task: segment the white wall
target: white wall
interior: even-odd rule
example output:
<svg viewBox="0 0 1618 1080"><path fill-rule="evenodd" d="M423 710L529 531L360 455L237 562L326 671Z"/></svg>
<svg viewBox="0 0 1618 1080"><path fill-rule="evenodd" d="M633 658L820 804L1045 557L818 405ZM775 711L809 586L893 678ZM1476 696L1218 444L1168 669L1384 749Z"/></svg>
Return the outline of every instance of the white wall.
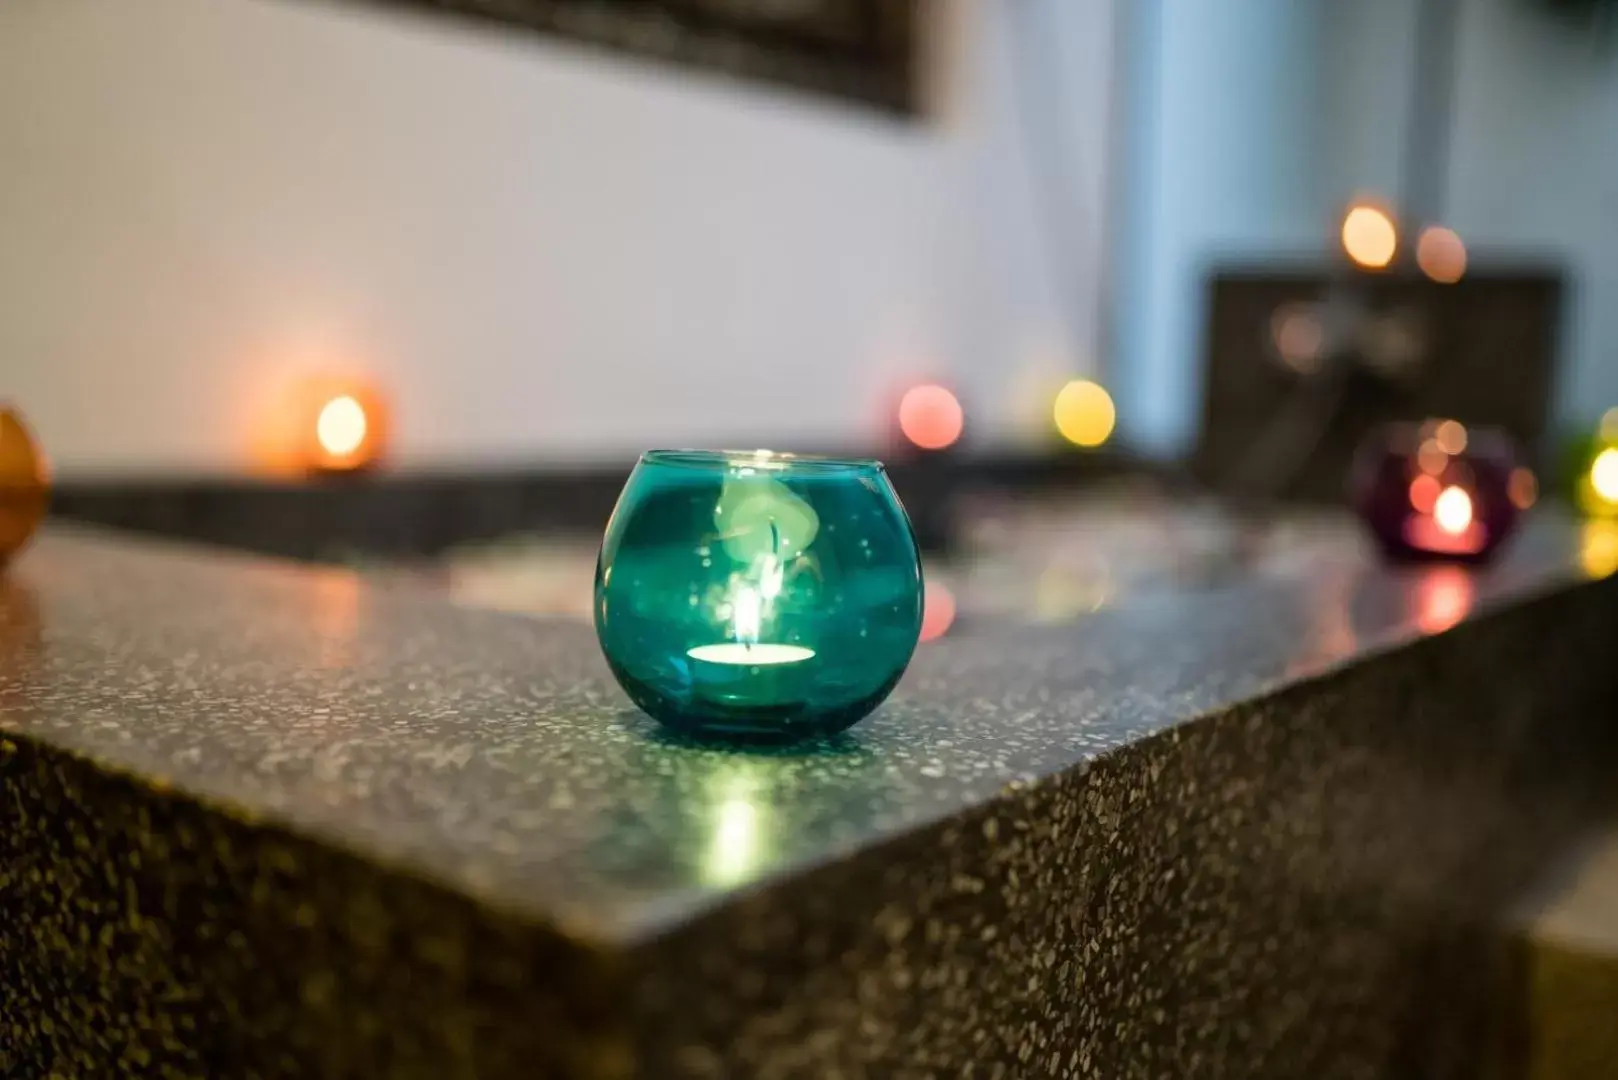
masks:
<svg viewBox="0 0 1618 1080"><path fill-rule="evenodd" d="M893 385L915 374L953 378L967 396L979 435L994 442L1015 433L1017 373L1028 366L1091 370L1100 310L1091 287L1077 300L1037 244L1041 233L1012 77L1040 32L1059 36L1065 70L1043 73L1067 88L1068 107L1050 118L1067 206L1056 239L1075 260L1074 280L1098 279L1104 235L1111 0L962 1L946 53L947 101L942 121L913 125L544 41L363 8L273 0L7 0L0 4L0 392L22 405L63 473L247 470L251 435L291 379L309 370L371 371L397 400L397 463L406 467L567 457L617 457L649 443L849 444L872 438Z"/></svg>
<svg viewBox="0 0 1618 1080"><path fill-rule="evenodd" d="M1170 455L1186 449L1196 433L1200 407L1205 272L1219 259L1255 261L1270 254L1318 254L1330 219L1322 214L1321 59L1325 45L1324 0L1131 0L1124 62L1131 74L1124 90L1124 218L1116 375L1121 430L1139 446Z"/></svg>
<svg viewBox="0 0 1618 1080"><path fill-rule="evenodd" d="M1609 31L1583 32L1523 0L1464 0L1461 26L1456 124L1448 196L1449 217L1475 250L1555 256L1569 263L1576 291L1564 324L1563 370L1557 396L1558 410L1566 422L1592 426L1606 408L1618 403L1618 51Z"/></svg>
<svg viewBox="0 0 1618 1080"><path fill-rule="evenodd" d="M1526 258L1564 262L1574 276L1575 293L1566 313L1557 412L1569 425L1590 424L1618 400L1618 51L1608 31L1593 32L1548 11L1550 5L1529 0L1460 0L1451 156L1445 195L1447 223L1459 231L1475 258ZM1360 0L1334 9L1327 125L1331 133L1333 192L1338 200L1359 189L1398 198L1410 84L1416 6L1403 0Z"/></svg>

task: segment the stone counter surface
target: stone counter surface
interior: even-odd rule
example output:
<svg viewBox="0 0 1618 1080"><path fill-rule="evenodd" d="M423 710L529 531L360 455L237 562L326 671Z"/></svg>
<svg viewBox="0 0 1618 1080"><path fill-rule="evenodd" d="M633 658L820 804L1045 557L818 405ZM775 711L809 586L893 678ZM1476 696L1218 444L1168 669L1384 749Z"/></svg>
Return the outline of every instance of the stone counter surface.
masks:
<svg viewBox="0 0 1618 1080"><path fill-rule="evenodd" d="M1143 597L1063 626L981 625L924 648L890 703L835 743L767 754L691 746L662 737L613 685L586 625L459 608L426 589L376 586L353 574L84 531L52 530L0 580L0 1076L664 1076L1469 1076L1489 1018L1478 967L1490 962L1490 918L1591 814L1610 779L1618 711L1618 583L1585 577L1576 529L1546 518L1491 571L1379 568L1350 543L1322 544L1285 568Z"/></svg>

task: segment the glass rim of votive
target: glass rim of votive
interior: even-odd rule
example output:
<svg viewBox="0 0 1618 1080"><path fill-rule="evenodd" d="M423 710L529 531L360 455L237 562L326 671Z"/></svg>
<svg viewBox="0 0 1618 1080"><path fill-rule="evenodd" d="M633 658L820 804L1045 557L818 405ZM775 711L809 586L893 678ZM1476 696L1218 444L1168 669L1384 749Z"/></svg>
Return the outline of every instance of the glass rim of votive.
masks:
<svg viewBox="0 0 1618 1080"><path fill-rule="evenodd" d="M873 458L852 458L759 449L732 450L681 448L662 448L643 451L641 460L648 463L704 471L733 468L771 468L811 473L867 475L885 473L885 467L881 461Z"/></svg>

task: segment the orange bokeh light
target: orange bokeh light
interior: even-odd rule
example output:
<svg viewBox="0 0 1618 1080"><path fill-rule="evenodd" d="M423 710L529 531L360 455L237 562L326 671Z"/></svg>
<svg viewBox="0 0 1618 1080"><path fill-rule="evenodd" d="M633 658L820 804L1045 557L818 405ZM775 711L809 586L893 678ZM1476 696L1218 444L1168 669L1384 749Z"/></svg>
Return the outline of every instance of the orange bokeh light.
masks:
<svg viewBox="0 0 1618 1080"><path fill-rule="evenodd" d="M1508 496L1513 504L1520 510L1527 510L1534 505L1538 497L1538 484L1534 473L1528 467L1516 467L1510 474L1508 480Z"/></svg>
<svg viewBox="0 0 1618 1080"><path fill-rule="evenodd" d="M899 404L898 419L901 432L913 445L926 450L941 450L955 443L961 436L964 426L964 412L955 394L945 387L935 384L924 384L913 387L904 394Z"/></svg>
<svg viewBox="0 0 1618 1080"><path fill-rule="evenodd" d="M377 463L386 448L390 420L386 400L373 384L356 378L313 379L301 387L296 401L298 464L305 470L321 472L342 472L367 468Z"/></svg>
<svg viewBox="0 0 1618 1080"><path fill-rule="evenodd" d="M354 373L294 375L284 377L274 389L266 387L252 415L247 444L258 472L291 480L311 473L356 471L375 466L388 455L392 431L392 412L389 400L374 380Z"/></svg>
<svg viewBox="0 0 1618 1080"><path fill-rule="evenodd" d="M1448 455L1458 455L1465 451L1468 441L1468 433L1464 425L1455 420L1444 420L1436 425L1433 438L1441 449Z"/></svg>
<svg viewBox="0 0 1618 1080"><path fill-rule="evenodd" d="M1432 226L1423 230L1417 242L1416 257L1418 266L1427 277L1438 283L1451 284L1459 281L1464 274L1467 263L1467 255L1464 243L1453 230L1438 226Z"/></svg>
<svg viewBox="0 0 1618 1080"><path fill-rule="evenodd" d="M1348 257L1359 266L1370 269L1382 269L1390 264L1397 249L1397 229L1390 215L1375 206L1361 203L1353 206L1345 213L1341 229L1341 239L1344 250Z"/></svg>
<svg viewBox="0 0 1618 1080"><path fill-rule="evenodd" d="M1435 476L1441 474L1448 465L1449 457L1435 437L1424 440L1418 448L1416 458L1418 467L1424 472Z"/></svg>

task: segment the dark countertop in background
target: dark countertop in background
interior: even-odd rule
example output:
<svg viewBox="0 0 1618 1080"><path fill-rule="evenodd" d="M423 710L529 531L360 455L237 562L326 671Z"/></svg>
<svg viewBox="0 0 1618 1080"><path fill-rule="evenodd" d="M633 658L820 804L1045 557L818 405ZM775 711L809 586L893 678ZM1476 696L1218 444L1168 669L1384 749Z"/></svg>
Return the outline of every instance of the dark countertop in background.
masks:
<svg viewBox="0 0 1618 1080"><path fill-rule="evenodd" d="M1243 933L1232 911L1251 911L1289 949L1318 947L1333 919L1274 920L1285 888L1256 898L1207 870L1216 834L1274 871L1272 794L1278 782L1294 797L1284 830L1313 836L1283 877L1318 898L1339 875L1407 899L1462 888L1493 896L1472 861L1489 847L1501 875L1578 813L1545 813L1521 829L1501 815L1571 761L1602 762L1615 674L1590 658L1609 654L1618 621L1611 584L1586 580L1574 527L1544 517L1491 570L1385 569L1342 541L1271 573L1238 574L1221 586L1148 596L1061 627L991 626L924 647L890 703L839 742L805 751L750 755L669 742L615 688L586 625L458 608L427 589L375 587L353 573L55 528L0 578L0 711L14 847L0 877L0 906L73 896L75 852L118 863L144 901L134 931L173 921L156 973L132 975L68 915L61 943L17 943L38 929L16 918L0 940L0 971L29 989L0 1008L0 1050L26 1063L118 1047L201 1074L295 1075L319 1061L338 1075L381 1061L391 1075L487 1075L543 1060L560 1075L620 1075L651 1060L650 1075L857 1075L862 1067L947 1068L970 1045L983 1074L1050 1053L1049 1076L1130 1061L1112 1003L1139 1013L1140 1039L1169 1038L1141 1062L1212 1062L1203 1075L1246 1075L1238 1061L1337 1060L1366 1025L1235 1024L1254 994L1200 996L1191 1014L1129 983L1161 977L1119 952L1082 979L1068 965L1104 946L1127 907L1135 952L1142 920L1171 919L1156 945L1185 961L1218 910L1219 936ZM404 915L384 948L347 914L320 943L272 948L282 933L325 925L333 901L298 867L330 857L349 901L374 886L382 904L423 902L466 929L426 964L455 971L441 998L406 973L397 1012L380 976L361 1005L320 988L366 948L410 971ZM175 1008L197 1024L148 1047L153 1018L66 1036L87 978L111 1016L147 984L176 988ZM1411 805L1413 841L1458 809L1455 777L1471 798L1500 803L1433 849L1355 847L1399 800L1438 798L1442 807ZM337 973L291 973L286 1011L242 1016L240 974L214 970L224 940L270 971L321 956ZM459 949L488 932L516 954L555 938L578 956L488 976L500 948ZM1269 958L1223 939L1219 983L1264 975L1307 997ZM1382 776L1342 742L1354 724L1411 750L1382 756ZM1353 775L1333 808L1309 804L1304 775L1329 778L1350 756ZM1070 920L1019 933L1020 893ZM480 1000L477 1016L422 1023L458 994ZM928 896L940 883L966 907L935 926ZM576 996L594 1000L591 1024L551 1024ZM196 834L216 837L219 867L196 873ZM1037 996L1008 995L1001 983L1025 964ZM39 877L16 871L50 834ZM179 838L153 855L142 838L167 829ZM285 858L285 880L266 881L265 859ZM1524 758L1524 740L1555 749ZM130 862L118 836L147 854ZM1176 808L1152 817L1165 790Z"/></svg>

